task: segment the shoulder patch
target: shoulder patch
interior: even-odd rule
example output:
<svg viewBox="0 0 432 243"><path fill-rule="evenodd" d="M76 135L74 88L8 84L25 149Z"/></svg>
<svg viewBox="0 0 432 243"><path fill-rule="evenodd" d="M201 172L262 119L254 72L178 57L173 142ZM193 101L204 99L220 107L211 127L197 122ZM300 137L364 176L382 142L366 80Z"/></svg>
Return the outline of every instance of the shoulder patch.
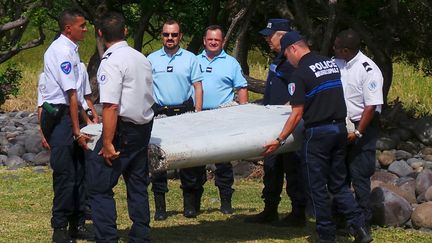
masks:
<svg viewBox="0 0 432 243"><path fill-rule="evenodd" d="M374 80L373 80L369 82L367 86L370 91L373 92L376 90L377 90L378 85L377 84Z"/></svg>
<svg viewBox="0 0 432 243"><path fill-rule="evenodd" d="M362 64L367 72L372 71L372 68L368 62L366 62L362 63Z"/></svg>
<svg viewBox="0 0 432 243"><path fill-rule="evenodd" d="M288 91L291 96L295 93L295 83L289 83L288 86Z"/></svg>
<svg viewBox="0 0 432 243"><path fill-rule="evenodd" d="M63 73L64 72L65 74L69 74L71 72L72 68L71 62L67 61L66 61L62 63L61 63L60 67Z"/></svg>
<svg viewBox="0 0 432 243"><path fill-rule="evenodd" d="M104 85L107 81L107 77L105 73L102 73L98 75L97 80L100 85Z"/></svg>
<svg viewBox="0 0 432 243"><path fill-rule="evenodd" d="M108 59L109 57L112 53L112 52L108 53L100 60Z"/></svg>

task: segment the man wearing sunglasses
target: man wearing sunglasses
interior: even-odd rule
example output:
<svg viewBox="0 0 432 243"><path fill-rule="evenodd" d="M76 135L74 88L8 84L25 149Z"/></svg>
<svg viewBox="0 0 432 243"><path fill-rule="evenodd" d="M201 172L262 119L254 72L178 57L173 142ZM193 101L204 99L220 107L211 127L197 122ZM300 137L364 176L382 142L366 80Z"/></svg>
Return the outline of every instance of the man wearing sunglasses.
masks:
<svg viewBox="0 0 432 243"><path fill-rule="evenodd" d="M163 114L170 116L192 111L202 111L202 76L196 56L192 53L179 47L182 36L180 25L176 20L169 20L164 23L161 34L163 45L161 49L150 54L148 58L152 65L152 70L154 91L153 94L155 101L153 108L156 115ZM202 193L199 184L204 184L204 180L201 168L195 167L180 170L181 187L183 191L185 211L184 209L184 216L189 217L196 217L196 213L189 204L192 198L201 197ZM167 218L165 198L165 193L168 192L167 181L167 172L159 172L151 175L152 189L155 199L155 206L156 210L154 220L164 220Z"/></svg>

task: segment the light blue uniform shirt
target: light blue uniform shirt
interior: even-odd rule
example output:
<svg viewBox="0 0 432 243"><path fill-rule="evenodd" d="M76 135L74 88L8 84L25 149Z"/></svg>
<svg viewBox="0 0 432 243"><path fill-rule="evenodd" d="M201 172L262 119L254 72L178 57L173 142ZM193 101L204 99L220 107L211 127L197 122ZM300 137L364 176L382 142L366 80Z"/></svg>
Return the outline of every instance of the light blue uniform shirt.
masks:
<svg viewBox="0 0 432 243"><path fill-rule="evenodd" d="M205 49L201 54L197 55L203 75L202 85L203 87L203 109L213 109L219 107L219 106L234 100L234 89L239 88L247 87L247 82L242 73L240 65L235 58L227 54L224 50L210 61L207 56Z"/></svg>
<svg viewBox="0 0 432 243"><path fill-rule="evenodd" d="M194 94L193 83L202 80L202 76L196 56L192 53L181 48L176 53L176 54L170 57L163 48L148 55L148 59L152 65L153 87L153 95L156 103L160 105L178 105L189 99Z"/></svg>

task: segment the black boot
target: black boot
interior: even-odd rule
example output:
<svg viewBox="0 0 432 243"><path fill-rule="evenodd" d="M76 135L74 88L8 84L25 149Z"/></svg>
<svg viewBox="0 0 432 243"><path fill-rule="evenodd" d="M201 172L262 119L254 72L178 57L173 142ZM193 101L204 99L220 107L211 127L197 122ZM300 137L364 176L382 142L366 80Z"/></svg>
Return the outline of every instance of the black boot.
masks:
<svg viewBox="0 0 432 243"><path fill-rule="evenodd" d="M285 217L279 221L272 223L273 226L280 227L299 227L297 228L305 227L306 225L305 209L303 208L297 208L299 209L293 208L292 212L290 213Z"/></svg>
<svg viewBox="0 0 432 243"><path fill-rule="evenodd" d="M165 193L154 193L155 207L155 211L154 220L157 221L161 221L166 220L168 216L166 210L166 204L165 197Z"/></svg>
<svg viewBox="0 0 432 243"><path fill-rule="evenodd" d="M73 243L77 242L73 239L71 239L68 231L66 227L64 228L55 228L53 232L52 238L52 242L55 243Z"/></svg>
<svg viewBox="0 0 432 243"><path fill-rule="evenodd" d="M356 243L368 243L373 241L372 237L370 235L365 227L361 227L361 228L355 230L354 233L355 240L353 241Z"/></svg>
<svg viewBox="0 0 432 243"><path fill-rule="evenodd" d="M188 218L196 218L197 216L196 208L195 193L193 192L187 192L183 191L184 212L183 215Z"/></svg>
<svg viewBox="0 0 432 243"><path fill-rule="evenodd" d="M194 201L195 201L194 205L196 213L199 214L200 210L201 203L201 199L203 194L204 189L202 188L199 189L195 191L195 195L193 196L195 196Z"/></svg>
<svg viewBox="0 0 432 243"><path fill-rule="evenodd" d="M263 224L270 223L274 221L278 220L278 212L277 210L278 204L274 204L266 203L263 211L255 215L249 216L244 219L244 222L249 223L258 223Z"/></svg>
<svg viewBox="0 0 432 243"><path fill-rule="evenodd" d="M220 194L221 204L220 211L224 214L231 214L233 213L232 202L231 204L232 194L228 194L226 195Z"/></svg>
<svg viewBox="0 0 432 243"><path fill-rule="evenodd" d="M69 228L69 233L70 237L74 239L87 240L93 241L95 238L94 232L86 227L85 225L70 225Z"/></svg>

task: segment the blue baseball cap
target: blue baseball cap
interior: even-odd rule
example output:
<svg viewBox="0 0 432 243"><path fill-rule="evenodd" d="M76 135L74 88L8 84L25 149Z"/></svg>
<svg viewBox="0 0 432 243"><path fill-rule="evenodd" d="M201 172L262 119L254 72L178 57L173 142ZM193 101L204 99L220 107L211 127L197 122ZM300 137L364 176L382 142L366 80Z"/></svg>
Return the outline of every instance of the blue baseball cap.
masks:
<svg viewBox="0 0 432 243"><path fill-rule="evenodd" d="M268 36L272 34L277 31L291 31L290 24L289 26L289 21L286 19L269 19L267 23L267 27L259 32L261 35Z"/></svg>
<svg viewBox="0 0 432 243"><path fill-rule="evenodd" d="M288 33L284 34L280 41L281 46L281 50L283 51L289 46L301 40L303 40L303 38L298 31L292 31L290 32L286 32Z"/></svg>

